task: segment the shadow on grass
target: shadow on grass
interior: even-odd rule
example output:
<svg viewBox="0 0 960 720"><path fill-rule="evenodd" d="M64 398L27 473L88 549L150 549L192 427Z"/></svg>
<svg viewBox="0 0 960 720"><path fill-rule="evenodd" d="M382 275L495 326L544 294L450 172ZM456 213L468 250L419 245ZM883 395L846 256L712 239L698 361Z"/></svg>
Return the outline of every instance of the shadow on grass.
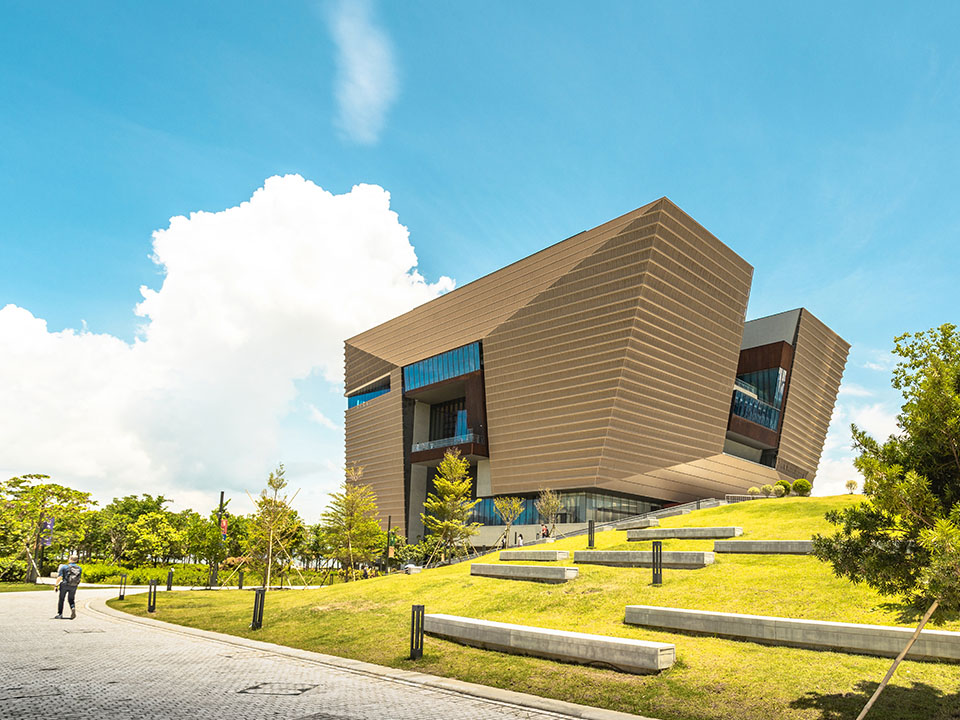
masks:
<svg viewBox="0 0 960 720"><path fill-rule="evenodd" d="M917 625L928 608L927 604L919 606L907 603L893 601L877 604L878 608L886 612L897 614L897 621L903 624ZM927 626L938 626L948 622L960 620L960 611L948 611L937 609Z"/></svg>
<svg viewBox="0 0 960 720"><path fill-rule="evenodd" d="M888 684L867 716L872 720L890 719L905 720L930 720L960 718L960 693L945 694L942 690L924 683L915 682L909 687ZM880 683L871 681L861 681L854 687L855 692L827 694L810 692L790 703L790 708L803 710L812 709L820 711L819 720L854 720L877 688Z"/></svg>

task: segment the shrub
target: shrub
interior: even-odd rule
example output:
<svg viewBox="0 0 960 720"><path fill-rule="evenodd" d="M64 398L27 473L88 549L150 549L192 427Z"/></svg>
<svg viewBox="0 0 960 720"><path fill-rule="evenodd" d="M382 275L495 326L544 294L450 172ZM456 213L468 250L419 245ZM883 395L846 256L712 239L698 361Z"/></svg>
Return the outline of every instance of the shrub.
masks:
<svg viewBox="0 0 960 720"><path fill-rule="evenodd" d="M781 479L776 482L774 486L782 487L784 491L781 495L789 495L791 491L792 487L791 482L785 479Z"/></svg>
<svg viewBox="0 0 960 720"><path fill-rule="evenodd" d="M812 489L812 485L808 480L801 478L793 482L793 489L796 494L805 497L810 496Z"/></svg>
<svg viewBox="0 0 960 720"><path fill-rule="evenodd" d="M761 492L759 488L755 486L753 486L748 489L747 493L752 496L755 497L760 496Z"/></svg>
<svg viewBox="0 0 960 720"><path fill-rule="evenodd" d="M766 497L770 497L774 491L772 485L768 484L764 484L760 489L761 493Z"/></svg>
<svg viewBox="0 0 960 720"><path fill-rule="evenodd" d="M776 497L782 497L787 493L782 485L778 483L773 488L773 492Z"/></svg>

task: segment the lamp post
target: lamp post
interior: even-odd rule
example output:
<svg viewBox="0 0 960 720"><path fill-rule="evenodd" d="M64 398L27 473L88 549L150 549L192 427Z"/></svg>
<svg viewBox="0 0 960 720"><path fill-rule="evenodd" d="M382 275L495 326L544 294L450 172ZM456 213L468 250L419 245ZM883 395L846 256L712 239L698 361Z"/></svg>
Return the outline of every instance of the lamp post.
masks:
<svg viewBox="0 0 960 720"><path fill-rule="evenodd" d="M220 550L222 550L223 542L226 534L223 529L224 492L222 490L220 494L220 499L217 519L218 531L221 535L218 550L215 557L211 571L211 585L217 585L218 579L218 571Z"/></svg>

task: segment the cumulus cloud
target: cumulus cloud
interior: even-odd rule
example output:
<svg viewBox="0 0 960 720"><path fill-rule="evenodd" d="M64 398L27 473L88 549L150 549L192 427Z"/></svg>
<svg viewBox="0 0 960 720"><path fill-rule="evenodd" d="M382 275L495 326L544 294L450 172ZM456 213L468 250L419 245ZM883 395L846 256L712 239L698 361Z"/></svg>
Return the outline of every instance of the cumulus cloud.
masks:
<svg viewBox="0 0 960 720"><path fill-rule="evenodd" d="M879 441L884 441L892 434L897 434L899 430L896 419L898 411L895 406L885 402L862 403L854 401L841 400L836 406L832 416L814 486L814 494L821 496L845 493L845 482L851 478L862 484L862 477L853 465L855 455L849 426L853 423L870 434ZM857 393L846 393L849 398Z"/></svg>
<svg viewBox="0 0 960 720"><path fill-rule="evenodd" d="M341 428L323 413L314 404L308 404L307 408L310 421L332 430L338 430Z"/></svg>
<svg viewBox="0 0 960 720"><path fill-rule="evenodd" d="M388 37L374 22L370 0L341 0L331 6L327 21L337 49L336 99L338 107L337 123L350 139L361 144L372 144L377 141L383 128L387 112L398 96L398 82L391 44Z"/></svg>
<svg viewBox="0 0 960 720"><path fill-rule="evenodd" d="M406 230L389 206L389 193L377 186L361 185L337 196L296 175L270 178L247 202L220 212L199 212L171 219L168 227L153 234L153 260L165 274L160 289L141 288L143 299L135 309L144 322L134 343L83 329L50 333L44 320L13 304L0 309L0 395L6 409L0 416L0 473L45 472L68 484L97 491L104 499L121 492L176 492L179 505L189 505L192 499L223 487L255 488L276 461L285 420L305 406L298 398L298 381L318 375L342 389L342 340L454 287L448 277L429 284L416 270L417 259ZM316 459L312 472L328 472L343 461L339 457ZM318 409L307 411L312 420L333 430L340 428Z"/></svg>

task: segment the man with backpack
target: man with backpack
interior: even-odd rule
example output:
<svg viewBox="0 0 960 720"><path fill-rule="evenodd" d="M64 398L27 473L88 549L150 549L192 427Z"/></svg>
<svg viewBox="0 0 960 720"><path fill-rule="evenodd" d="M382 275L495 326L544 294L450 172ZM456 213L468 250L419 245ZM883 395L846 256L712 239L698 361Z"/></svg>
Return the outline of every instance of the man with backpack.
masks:
<svg viewBox="0 0 960 720"><path fill-rule="evenodd" d="M71 611L70 620L76 617L75 601L76 591L79 585L82 574L82 569L78 564L78 556L70 555L68 564L60 566L58 570L58 577L57 586L59 591L58 612L54 619L63 619L63 614L64 599L67 597Z"/></svg>

